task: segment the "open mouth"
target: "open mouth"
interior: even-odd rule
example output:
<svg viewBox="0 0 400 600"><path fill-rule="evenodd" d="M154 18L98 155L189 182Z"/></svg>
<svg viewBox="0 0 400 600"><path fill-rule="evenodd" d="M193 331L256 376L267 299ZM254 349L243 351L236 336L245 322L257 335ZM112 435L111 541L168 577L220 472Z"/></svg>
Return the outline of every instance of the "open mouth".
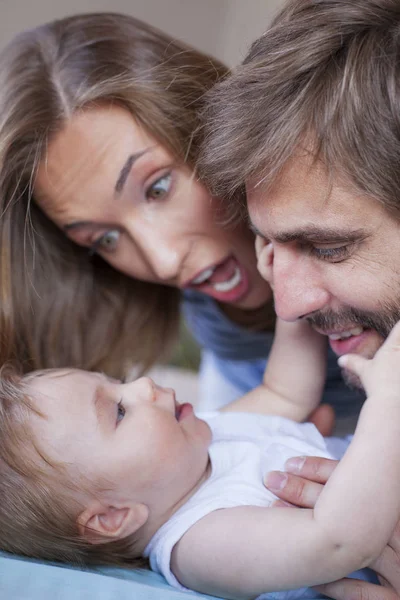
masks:
<svg viewBox="0 0 400 600"><path fill-rule="evenodd" d="M241 264L232 256L213 266L206 268L190 281L189 286L192 288L226 302L231 302L236 301L245 295L249 288L248 278L245 270Z"/></svg>
<svg viewBox="0 0 400 600"><path fill-rule="evenodd" d="M331 348L338 356L349 353L357 353L364 347L373 331L372 329L365 328L361 326L357 326L338 332L324 333L328 337Z"/></svg>
<svg viewBox="0 0 400 600"><path fill-rule="evenodd" d="M360 326L358 326L351 329L337 333L334 333L328 334L329 339L333 341L348 339L351 337L357 336L361 335L364 330L364 328Z"/></svg>
<svg viewBox="0 0 400 600"><path fill-rule="evenodd" d="M182 420L189 415L193 413L193 408L191 404L190 403L186 403L180 404L176 403L175 410L175 417L178 422Z"/></svg>

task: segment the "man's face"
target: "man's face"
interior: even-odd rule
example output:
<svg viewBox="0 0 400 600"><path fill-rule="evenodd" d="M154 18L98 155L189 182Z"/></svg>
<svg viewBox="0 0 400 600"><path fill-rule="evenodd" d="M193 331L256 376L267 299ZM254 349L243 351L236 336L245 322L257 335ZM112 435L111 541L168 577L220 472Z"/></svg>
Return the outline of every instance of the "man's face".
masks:
<svg viewBox="0 0 400 600"><path fill-rule="evenodd" d="M292 321L306 317L316 329L329 337L331 348L339 355L350 352L372 357L400 316L400 223L378 202L337 181L332 182L321 165L312 165L308 157L299 157L288 166L275 184L268 189L252 180L247 185L249 216L256 232L273 243L274 252L272 270L276 312L283 320Z"/></svg>

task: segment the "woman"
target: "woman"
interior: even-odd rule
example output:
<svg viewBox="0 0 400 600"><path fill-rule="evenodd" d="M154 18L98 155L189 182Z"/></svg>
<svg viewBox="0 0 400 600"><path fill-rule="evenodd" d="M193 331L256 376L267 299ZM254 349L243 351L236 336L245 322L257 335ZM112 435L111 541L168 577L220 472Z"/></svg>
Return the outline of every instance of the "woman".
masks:
<svg viewBox="0 0 400 600"><path fill-rule="evenodd" d="M259 383L272 339L273 322L272 291L257 271L253 236L243 221L229 224L221 200L211 196L195 175L195 166L201 139L200 115L205 93L227 72L223 65L131 17L114 14L92 14L69 17L19 35L0 56L0 158L1 243L0 362L16 356L25 360L27 370L66 365L101 370L120 377L134 361L146 368L165 353L176 329L181 296L189 325L204 348L203 375L208 409L225 403ZM345 412L357 411L361 403L342 384L335 357L331 355L325 401L338 397Z"/></svg>

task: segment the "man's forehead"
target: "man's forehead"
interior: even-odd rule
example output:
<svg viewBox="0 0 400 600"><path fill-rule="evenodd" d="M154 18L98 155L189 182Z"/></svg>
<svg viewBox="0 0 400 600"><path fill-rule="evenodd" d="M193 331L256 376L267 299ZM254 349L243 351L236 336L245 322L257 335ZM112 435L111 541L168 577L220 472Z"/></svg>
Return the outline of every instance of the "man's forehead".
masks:
<svg viewBox="0 0 400 600"><path fill-rule="evenodd" d="M255 233L270 237L282 242L312 238L316 240L324 238L336 239L344 235L349 235L357 231L364 229L368 222L366 215L351 202L347 203L340 201L335 203L335 198L323 202L319 199L315 199L308 196L297 195L280 197L261 194L248 194L248 219L251 227Z"/></svg>
<svg viewBox="0 0 400 600"><path fill-rule="evenodd" d="M336 240L358 235L365 229L369 229L372 222L382 210L382 206L374 199L356 190L353 185L335 181L318 165L311 167L300 162L296 166L292 165L277 178L273 184L254 179L247 183L247 193L249 223L265 237L285 242L304 239L325 240Z"/></svg>

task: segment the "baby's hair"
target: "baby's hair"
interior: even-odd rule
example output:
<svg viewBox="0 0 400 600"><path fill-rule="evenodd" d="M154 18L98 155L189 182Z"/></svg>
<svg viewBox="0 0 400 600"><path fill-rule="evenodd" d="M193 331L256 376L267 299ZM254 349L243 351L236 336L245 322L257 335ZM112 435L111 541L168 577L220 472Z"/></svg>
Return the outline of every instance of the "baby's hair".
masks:
<svg viewBox="0 0 400 600"><path fill-rule="evenodd" d="M143 567L146 563L136 550L134 536L100 544L92 544L81 536L77 524L77 518L84 507L78 499L84 493L94 496L100 485L86 480L71 471L68 467L49 458L36 437L33 426L35 418L46 418L41 412L29 386L29 380L46 372L35 372L22 377L22 369L15 365L7 364L0 369L0 550L46 560L66 562L77 565L102 564L135 567Z"/></svg>

